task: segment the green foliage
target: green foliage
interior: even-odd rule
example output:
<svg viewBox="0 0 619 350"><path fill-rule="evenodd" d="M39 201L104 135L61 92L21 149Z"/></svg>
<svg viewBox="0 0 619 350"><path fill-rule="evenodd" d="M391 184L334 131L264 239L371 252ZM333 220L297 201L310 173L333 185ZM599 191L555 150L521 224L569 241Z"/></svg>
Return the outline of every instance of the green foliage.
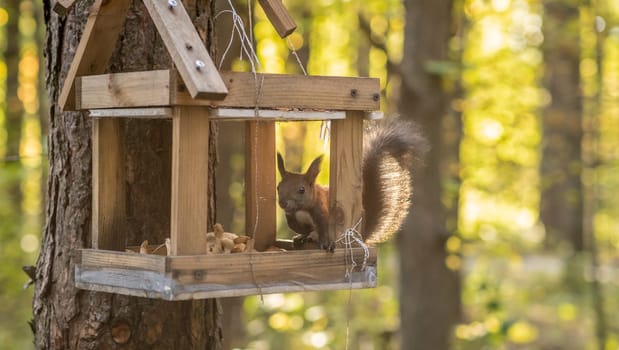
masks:
<svg viewBox="0 0 619 350"><path fill-rule="evenodd" d="M396 334L399 324L396 286L389 282L395 278L393 271L397 271L397 261L388 258L381 261L379 268L379 287L375 289L349 291L294 293L247 297L244 306L248 319L246 327L247 335L247 348L256 349L344 349L348 343L348 348L354 349L367 348L386 349L394 345ZM380 249L380 255L393 257L393 246L387 245Z"/></svg>
<svg viewBox="0 0 619 350"><path fill-rule="evenodd" d="M463 273L463 321L453 331L453 349L538 349L549 348L576 349L591 348L596 345L588 284L593 276L587 255L572 257L567 249L544 253L545 231L539 220L540 188L544 185L538 174L542 136L540 113L551 98L542 87L543 59L540 47L544 41L542 33L542 3L538 0L468 0L463 3L465 28L461 37L454 37L450 44L454 57L462 56L462 61L425 62L426 71L446 78L450 82L460 79L465 94L451 105L463 114L463 135L460 151L461 186L445 181L449 192L460 191L458 234L447 241L447 266ZM363 71L364 55L369 57L371 76L380 77L388 102L399 81L388 75L386 66L400 61L403 41L404 9L401 2L387 1L334 1L304 2L289 0L287 4L301 24L296 50L309 49L309 73L315 74L353 75ZM248 298L246 305L250 348L310 348L312 331L319 330L314 347L342 348L343 323L350 323L348 340L354 349L364 339L373 338L370 348L386 348L380 339L386 334L399 331L397 319L386 315L366 321L362 319L367 310L361 304L379 305L369 313L389 307L397 312L397 303L387 304L366 299L372 291L355 291L351 295L364 300L352 303L359 311L346 314L348 292L305 294L302 300L295 294L265 298L264 305L256 298ZM601 163L596 167L593 180L600 185L600 205L596 214L596 233L607 263L614 260L619 242L616 231L618 214L613 195L617 187L616 150L619 67L619 4L609 0L596 2L596 11L603 17L606 28L603 33L603 86L598 148ZM279 149L291 150L288 156L300 172L320 150L313 125L280 126ZM599 38L592 30L593 16L588 21L583 10L583 22L569 30L579 31L585 45L573 49L582 51L583 92L592 97L599 87L595 80L598 69L591 44ZM290 72L299 71L285 48L267 24L256 23L258 46L262 40L279 48L268 52L284 53L280 60ZM381 288L373 298L385 298L384 289L397 285L381 268ZM606 295L614 296L616 276L604 267ZM375 332L375 325L393 322L384 332ZM392 258L389 251L380 251L381 263ZM619 342L615 334L610 335L608 349ZM619 301L610 296L606 306L613 306ZM315 312L321 315L317 326L311 315ZM357 328L372 336L361 337L356 332ZM611 314L609 328L618 322ZM370 33L363 29L364 22L369 23ZM393 110L393 106L385 105L384 110ZM296 306L289 310L288 303Z"/></svg>
<svg viewBox="0 0 619 350"><path fill-rule="evenodd" d="M33 348L33 336L28 323L32 317L31 307L33 287L23 288L30 279L22 270L22 266L35 264L40 244L40 235L42 228L43 193L41 189L43 172L42 139L39 115L39 69L38 52L40 43L37 39L37 20L35 16L41 4L30 0L19 1L19 12L9 12L6 7L0 7L0 89L0 254L2 261L0 268L0 303L4 306L0 318L0 343L3 347L11 349L26 349ZM7 91L16 91L19 101L23 106L24 112L22 116L18 154L7 154L6 144L8 134L18 132L11 129L6 121L8 107L6 101ZM7 70L4 54L6 48L5 43L8 38L15 40L19 39L18 86L9 86L5 85ZM10 16L18 16L19 33L10 33L5 29Z"/></svg>
<svg viewBox="0 0 619 350"><path fill-rule="evenodd" d="M13 202L10 194L21 181L29 176L29 170L24 168L19 162L0 163L0 217L0 254L3 262L0 266L0 302L3 306L3 311L0 320L0 342L13 349L26 349L32 347L32 334L27 323L32 317L31 310L32 287L25 289L23 287L29 279L22 270L22 266L34 264L39 246L40 214L39 209L27 207L23 209L34 212L29 214L21 210L20 203ZM36 195L40 198L40 192ZM34 225L31 223L34 218Z"/></svg>
<svg viewBox="0 0 619 350"><path fill-rule="evenodd" d="M529 246L540 243L542 236L535 231L539 194L538 164L541 133L537 112L544 102L544 91L539 87L541 55L538 45L541 43L533 39L541 32L540 14L523 1L483 3L476 1L465 2L465 9L470 23L463 54L463 65L462 80L465 91L463 111L463 137L461 147L462 176L460 219L460 232L464 237L472 239L480 238L487 243L498 243L504 239L515 241ZM514 27L523 26L522 22L529 23L525 32L514 31Z"/></svg>

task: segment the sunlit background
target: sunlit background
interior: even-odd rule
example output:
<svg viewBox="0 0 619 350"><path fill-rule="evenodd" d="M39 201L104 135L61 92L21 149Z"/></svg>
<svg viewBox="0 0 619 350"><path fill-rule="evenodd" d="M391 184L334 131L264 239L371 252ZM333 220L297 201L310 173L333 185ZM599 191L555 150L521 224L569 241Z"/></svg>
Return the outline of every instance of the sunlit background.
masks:
<svg viewBox="0 0 619 350"><path fill-rule="evenodd" d="M40 50L44 29L41 19L42 15L39 1L6 1L0 4L0 260L0 304L2 308L0 315L0 343L4 347L15 349L32 349L32 334L27 322L31 317L32 287L23 289L29 279L20 267L34 264L39 250L43 221L43 211L45 176L47 166L45 132L47 116L45 112L46 94L42 88Z"/></svg>
<svg viewBox="0 0 619 350"><path fill-rule="evenodd" d="M545 181L539 172L544 142L541 115L552 99L543 85L544 3L540 0L466 0L454 2L454 35L450 42L450 62L431 62L427 68L443 76L447 91L458 91L449 107L462 116L463 129L459 165L448 171L460 176L460 184L445 180L445 201L459 193L459 222L453 224L456 234L447 241L447 267L461 272L463 309L461 322L453 329L453 349L594 349L597 345L595 298L602 298L605 312L606 349L619 349L619 319L613 311L619 307L619 206L615 200L619 185L619 4L616 0L571 1L580 14L570 27L581 38L572 48L579 52L584 125L594 120L596 127L587 129L582 151L592 153L598 162L580 171L584 183L595 190L593 223L599 266L592 266L589 250L574 255L569 245L548 245L546 229L540 220L540 197ZM24 288L28 278L22 270L23 265L35 265L43 223L47 158L46 97L42 77L41 45L44 33L40 2L29 0L0 1L0 258L0 344L11 349L32 349L32 336L27 322L31 317L32 287ZM368 76L380 78L383 91L382 108L388 115L395 114L400 78L394 68L401 59L404 36L404 6L400 0L286 0L286 4L297 21L298 30L284 41L278 37L258 5L252 9L255 47L265 72L304 74L291 49L295 49L309 75ZM396 249L389 243L380 249L379 287L371 290L277 295L246 298L243 304L244 321L234 345L255 349L343 349L347 342L352 349L386 349L396 344L399 329ZM328 150L320 136L321 123L278 123L278 146L292 170L303 171L314 157ZM228 158L234 180L226 189L233 207L228 224L235 233L243 231L243 157L234 153ZM592 280L600 283L603 294L595 297L590 291ZM232 60L233 69L250 69L247 61ZM247 15L247 1L235 1L236 10ZM326 182L329 174L323 170L319 181ZM216 25L231 18L220 15Z"/></svg>

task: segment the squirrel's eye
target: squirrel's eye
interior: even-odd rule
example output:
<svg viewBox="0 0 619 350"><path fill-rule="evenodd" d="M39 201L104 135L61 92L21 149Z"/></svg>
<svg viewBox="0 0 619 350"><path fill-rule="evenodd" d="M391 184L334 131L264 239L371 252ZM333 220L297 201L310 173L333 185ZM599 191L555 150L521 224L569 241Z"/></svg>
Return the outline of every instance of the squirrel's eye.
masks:
<svg viewBox="0 0 619 350"><path fill-rule="evenodd" d="M298 193L300 194L304 194L305 192L305 188L306 187L302 186L298 189Z"/></svg>

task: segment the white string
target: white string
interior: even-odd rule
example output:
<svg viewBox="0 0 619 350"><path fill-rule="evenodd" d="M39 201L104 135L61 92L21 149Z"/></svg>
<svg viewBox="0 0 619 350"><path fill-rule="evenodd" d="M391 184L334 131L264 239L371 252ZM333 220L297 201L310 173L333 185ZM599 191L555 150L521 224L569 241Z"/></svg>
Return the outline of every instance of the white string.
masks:
<svg viewBox="0 0 619 350"><path fill-rule="evenodd" d="M264 74L258 79L258 71L263 71L260 61L254 49L253 37L252 10L252 1L248 0L249 29L250 33L248 36L241 17L238 14L230 0L228 0L230 10L223 10L216 14L215 19L224 13L229 13L232 15L233 27L229 41L223 54L219 66L220 69L232 45L235 35L239 36L241 49L239 53L239 60L243 60L244 55L251 65L251 71L254 75L255 89L255 104L254 113L256 120L259 115L259 102L264 81ZM254 184L258 183L258 156L257 152L258 138L258 123L255 122L253 154L254 152ZM257 198L255 212L254 225L252 235L255 242L260 214L260 206L259 204L260 198ZM250 256L250 267L253 281L259 292L261 302L264 303L262 288L257 282L255 277L253 265L253 252Z"/></svg>
<svg viewBox="0 0 619 350"><path fill-rule="evenodd" d="M320 131L320 138L323 142L323 150L325 153L328 148L330 135L331 124L330 120L324 120L321 122Z"/></svg>
<svg viewBox="0 0 619 350"><path fill-rule="evenodd" d="M353 269L359 265L354 261L353 250L355 244L359 247L363 249L364 253L364 257L363 262L361 266L362 271L365 267L369 258L369 248L365 243L358 229L362 221L361 217L354 226L345 230L343 234L336 240L336 243L342 243L345 249L349 250L350 263L352 264L347 269L346 273L346 277L351 277ZM350 279L352 284L352 277L351 279Z"/></svg>
<svg viewBox="0 0 619 350"><path fill-rule="evenodd" d="M243 21L241 17L235 9L231 1L232 0L228 0L228 3L231 9L219 11L215 16L215 20L224 13L228 13L232 15L233 28L231 32L230 38L219 64L220 69L232 45L235 36L239 36L241 49L239 53L239 59L243 60L244 55L250 63L252 72L263 71L262 66L253 46L253 34L251 37L247 35Z"/></svg>
<svg viewBox="0 0 619 350"><path fill-rule="evenodd" d="M351 228L346 229L342 235L336 240L336 243L342 242L344 246L349 252L348 256L350 257L350 267L347 262L346 276L349 280L349 295L347 307L347 313L346 334L345 349L348 350L349 341L350 323L352 304L352 284L353 282L352 273L357 266L358 266L354 259L353 252L353 245L356 244L364 250L364 258L361 266L361 270L364 270L369 258L369 248L365 243L358 229L362 221L360 217L356 224Z"/></svg>
<svg viewBox="0 0 619 350"><path fill-rule="evenodd" d="M301 60L290 39L290 37L287 37L287 41L288 47L292 53L296 60L304 75L305 76L307 76L308 75L306 70L301 61Z"/></svg>

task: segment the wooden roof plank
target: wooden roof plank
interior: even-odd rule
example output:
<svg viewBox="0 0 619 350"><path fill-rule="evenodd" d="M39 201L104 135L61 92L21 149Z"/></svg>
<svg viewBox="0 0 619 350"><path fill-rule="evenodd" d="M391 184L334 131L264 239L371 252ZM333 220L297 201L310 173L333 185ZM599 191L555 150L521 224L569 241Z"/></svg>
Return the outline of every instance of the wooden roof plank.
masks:
<svg viewBox="0 0 619 350"><path fill-rule="evenodd" d="M297 27L297 26L294 20L283 4L281 0L258 0L265 13L267 17L274 27L281 38L284 38L291 34Z"/></svg>
<svg viewBox="0 0 619 350"><path fill-rule="evenodd" d="M145 5L154 23L192 98L199 98L220 99L226 96L228 91L204 45L183 5L180 0L143 0Z"/></svg>
<svg viewBox="0 0 619 350"><path fill-rule="evenodd" d="M113 52L119 34L123 27L127 12L131 3L131 0L118 0L114 1L96 0L92 6L81 38L74 57L64 82L58 101L60 107L64 110L75 110L75 94L74 81L77 76L86 75L99 74L104 73L108 65L109 60Z"/></svg>

